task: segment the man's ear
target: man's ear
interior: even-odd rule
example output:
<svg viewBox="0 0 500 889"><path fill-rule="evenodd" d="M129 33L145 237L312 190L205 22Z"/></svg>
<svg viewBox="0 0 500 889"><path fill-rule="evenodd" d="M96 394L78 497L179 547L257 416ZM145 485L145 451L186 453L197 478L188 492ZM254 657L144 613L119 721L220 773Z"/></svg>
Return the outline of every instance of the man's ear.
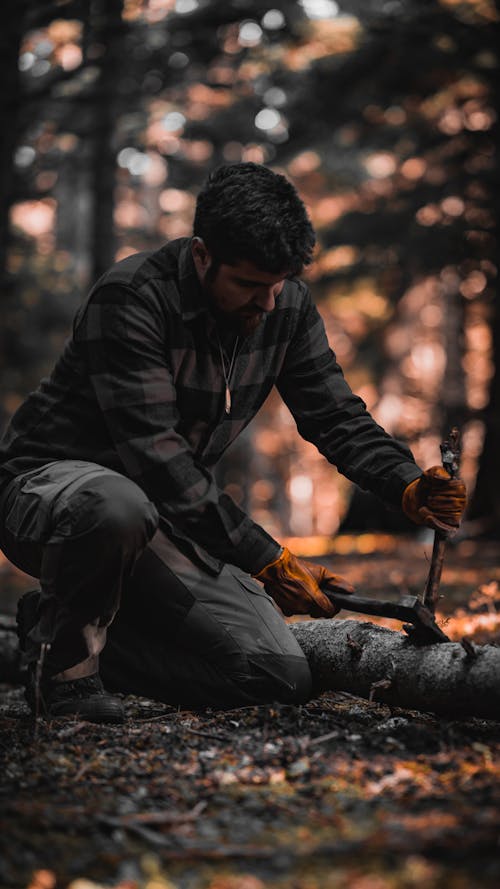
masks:
<svg viewBox="0 0 500 889"><path fill-rule="evenodd" d="M212 257L202 238L196 236L191 239L191 251L196 270L200 281L203 282L208 271L212 264Z"/></svg>

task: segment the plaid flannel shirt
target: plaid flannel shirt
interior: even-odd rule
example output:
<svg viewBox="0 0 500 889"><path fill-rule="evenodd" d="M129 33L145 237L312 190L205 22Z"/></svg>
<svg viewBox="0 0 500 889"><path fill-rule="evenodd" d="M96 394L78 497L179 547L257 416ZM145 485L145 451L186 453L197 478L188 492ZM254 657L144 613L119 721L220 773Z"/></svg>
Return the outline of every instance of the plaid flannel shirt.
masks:
<svg viewBox="0 0 500 889"><path fill-rule="evenodd" d="M56 460L77 459L105 465L133 479L157 506L164 530L191 556L216 573L226 560L253 574L277 557L280 545L216 486L211 468L257 412L275 384L294 417L300 434L314 443L322 454L350 479L398 507L405 486L421 473L408 449L390 437L367 412L363 401L352 393L329 346L322 320L303 281L287 279L274 310L239 346L231 384L232 402L230 415L225 413L225 386L215 322L201 290L191 256L189 239L178 239L153 252L136 254L115 265L96 283L76 317L72 334L52 373L15 413L0 445L0 470L4 479Z"/></svg>

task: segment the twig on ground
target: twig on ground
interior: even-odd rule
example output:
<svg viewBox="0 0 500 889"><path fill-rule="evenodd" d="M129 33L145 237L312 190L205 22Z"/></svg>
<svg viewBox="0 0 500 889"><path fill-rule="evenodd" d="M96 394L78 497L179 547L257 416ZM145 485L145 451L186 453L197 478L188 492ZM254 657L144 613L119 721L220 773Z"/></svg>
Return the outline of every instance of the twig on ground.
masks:
<svg viewBox="0 0 500 889"><path fill-rule="evenodd" d="M97 820L104 825L117 829L125 829L138 835L153 845L170 847L172 840L155 831L143 825L172 825L188 823L195 821L208 805L205 801L200 801L188 813L168 812L154 812L136 813L118 817L101 814L97 814Z"/></svg>
<svg viewBox="0 0 500 889"><path fill-rule="evenodd" d="M339 735L338 729L317 737L310 740L307 746L317 745L328 741L333 739L337 739Z"/></svg>
<svg viewBox="0 0 500 889"><path fill-rule="evenodd" d="M205 738L210 740L227 741L231 740L231 736L225 735L213 734L193 729L186 726L182 726L182 730L188 733Z"/></svg>
<svg viewBox="0 0 500 889"><path fill-rule="evenodd" d="M41 644L39 657L36 663L35 674L35 727L34 734L36 739L38 734L38 730L41 713L42 696L41 691L41 685L43 669L46 657L51 647L50 643L43 642Z"/></svg>
<svg viewBox="0 0 500 889"><path fill-rule="evenodd" d="M393 680L387 677L376 682L372 683L370 690L368 701L373 702L377 690L385 690L390 688L393 684Z"/></svg>

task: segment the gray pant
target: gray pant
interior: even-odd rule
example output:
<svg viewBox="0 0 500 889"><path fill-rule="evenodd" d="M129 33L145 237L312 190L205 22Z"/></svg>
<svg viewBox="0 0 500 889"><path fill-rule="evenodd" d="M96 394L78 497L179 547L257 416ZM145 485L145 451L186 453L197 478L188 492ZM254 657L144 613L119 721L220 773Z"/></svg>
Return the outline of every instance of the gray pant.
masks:
<svg viewBox="0 0 500 889"><path fill-rule="evenodd" d="M311 678L307 661L279 612L258 582L228 563L216 578L190 561L158 527L158 511L139 487L129 479L100 465L71 460L55 462L17 477L8 487L0 500L0 546L11 561L27 573L40 578L41 588L36 623L30 634L32 657L36 656L40 641L51 641L49 669L58 674L82 662L87 673L100 655L100 671L107 688L143 695L186 706L227 706L276 700L293 703L307 700L311 693Z"/></svg>

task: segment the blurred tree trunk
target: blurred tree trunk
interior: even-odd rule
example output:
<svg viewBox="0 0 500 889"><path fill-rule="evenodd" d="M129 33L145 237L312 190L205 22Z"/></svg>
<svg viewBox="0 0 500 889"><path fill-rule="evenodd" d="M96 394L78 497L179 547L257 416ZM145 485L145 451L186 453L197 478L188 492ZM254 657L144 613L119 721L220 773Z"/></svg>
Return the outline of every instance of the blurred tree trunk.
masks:
<svg viewBox="0 0 500 889"><path fill-rule="evenodd" d="M93 0L91 7L90 29L92 42L105 48L103 54L96 60L100 70L95 93L95 117L91 151L92 157L90 183L93 206L92 221L92 233L90 241L92 282L102 275L114 260L115 246L114 223L114 199L116 166L115 157L115 128L117 117L117 86L126 56L123 46L124 26L122 20L123 0Z"/></svg>
<svg viewBox="0 0 500 889"><path fill-rule="evenodd" d="M485 416L486 431L482 453L480 458L476 486L468 510L468 518L473 522L472 529L476 523L478 533L490 537L498 538L500 534L500 352L500 291L499 270L497 274L495 296L493 302L491 325L493 346L494 373L490 384L489 401ZM500 71L496 66L490 73L491 91L496 113L494 136L496 148L496 164L491 183L491 201L496 223L495 240L497 256L491 257L498 267L498 247L500 235ZM493 46L500 46L500 24L491 25L491 42ZM496 0L495 5L500 17L500 0Z"/></svg>
<svg viewBox="0 0 500 889"><path fill-rule="evenodd" d="M498 301L500 297L500 292L497 288L495 316L492 324L493 346L493 357L495 370L490 389L489 403L486 413L486 433L477 476L476 485L468 510L468 518L471 522L471 533L477 527L478 535L498 538L500 534L500 376L500 313L498 309Z"/></svg>
<svg viewBox="0 0 500 889"><path fill-rule="evenodd" d="M443 422L441 430L443 439L447 436L451 428L455 426L461 428L466 418L466 412L465 375L463 367L464 321L464 313L463 298L456 286L449 287L442 285L443 306L445 310L445 322L443 329L446 351L446 365L443 379L441 401L444 412Z"/></svg>
<svg viewBox="0 0 500 889"><path fill-rule="evenodd" d="M0 43L0 82L2 86L0 93L0 125L2 136L0 143L0 280L5 283L9 219L9 211L12 200L13 174L13 157L17 139L17 119L20 95L20 82L18 62L26 6L23 0L5 0L2 9L2 23Z"/></svg>

